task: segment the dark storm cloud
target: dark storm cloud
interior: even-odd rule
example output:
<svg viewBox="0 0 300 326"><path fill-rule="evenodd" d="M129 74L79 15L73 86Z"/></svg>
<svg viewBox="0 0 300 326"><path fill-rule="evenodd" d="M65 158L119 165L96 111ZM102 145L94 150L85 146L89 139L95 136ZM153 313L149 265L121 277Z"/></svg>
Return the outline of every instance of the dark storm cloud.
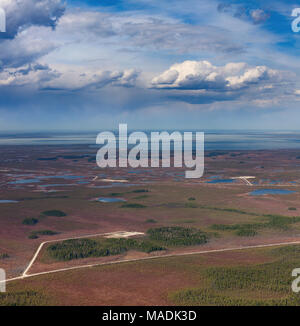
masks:
<svg viewBox="0 0 300 326"><path fill-rule="evenodd" d="M23 1L13 0L9 1L5 0L0 0L0 6L6 11L6 33L0 33L0 70L7 68L17 68L33 62L52 51L56 48L55 43L47 39L47 32L55 27L60 17L64 14L65 8L65 4L60 0L21 0Z"/></svg>
<svg viewBox="0 0 300 326"><path fill-rule="evenodd" d="M260 24L264 22L270 18L270 14L263 9L259 8L252 8L249 6L240 4L224 3L220 3L217 7L218 12L230 14L232 16L239 19L248 20L252 21L253 24Z"/></svg>
<svg viewBox="0 0 300 326"><path fill-rule="evenodd" d="M3 0L0 0L0 6L5 10L6 14L7 25L6 30L8 31L4 34L1 34L0 37L10 38L14 38L20 30L27 28L34 25L41 26L48 26L54 28L58 20L64 13L65 9L65 5L63 1L59 0L24 0L20 1L16 0L7 1Z"/></svg>

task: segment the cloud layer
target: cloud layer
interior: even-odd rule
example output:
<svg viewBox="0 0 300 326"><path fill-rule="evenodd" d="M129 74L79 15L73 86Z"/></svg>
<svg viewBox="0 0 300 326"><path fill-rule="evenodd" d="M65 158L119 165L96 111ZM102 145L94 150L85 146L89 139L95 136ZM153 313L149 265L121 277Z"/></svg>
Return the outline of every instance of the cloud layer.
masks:
<svg viewBox="0 0 300 326"><path fill-rule="evenodd" d="M94 112L118 112L119 116L129 117L132 111L151 111L160 116L162 110L174 107L178 110L230 110L234 108L241 111L255 108L273 110L289 105L296 107L299 102L300 74L298 52L293 56L289 50L298 44L295 36L286 39L286 34L275 32L273 12L265 7L244 1L235 4L231 1L209 0L187 0L185 4L180 0L161 1L133 0L122 2L122 6L113 5L89 7L86 2L80 7L80 1L48 0L0 0L0 6L5 9L7 16L7 33L0 33L0 111L29 110L44 110L53 112L53 120L57 113L89 110ZM278 9L280 0L276 0L273 7ZM275 19L284 15L278 11Z"/></svg>
<svg viewBox="0 0 300 326"><path fill-rule="evenodd" d="M258 66L252 67L243 62L235 63L228 63L224 66L216 66L208 61L183 61L185 62L175 64L158 76L152 79L152 87L158 89L194 90L204 91L209 90L220 92L230 92L239 91L242 89L264 87L273 88L274 86L285 82L288 77L287 73L269 68L265 66Z"/></svg>
<svg viewBox="0 0 300 326"><path fill-rule="evenodd" d="M65 4L60 0L20 0L22 1L14 0L0 0L0 7L4 9L6 13L7 21L7 33L2 37L8 37L12 38L17 35L20 30L27 28L34 25L39 26L46 26L55 27L58 20L64 13L65 9Z"/></svg>

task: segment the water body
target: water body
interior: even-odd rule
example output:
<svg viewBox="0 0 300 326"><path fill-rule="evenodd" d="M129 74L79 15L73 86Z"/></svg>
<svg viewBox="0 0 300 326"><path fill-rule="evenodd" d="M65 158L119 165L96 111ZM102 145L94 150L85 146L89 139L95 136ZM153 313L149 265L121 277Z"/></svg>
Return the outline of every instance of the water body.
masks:
<svg viewBox="0 0 300 326"><path fill-rule="evenodd" d="M97 199L99 201L103 203L109 203L122 202L126 202L126 200L122 198L111 198L105 197L101 197Z"/></svg>
<svg viewBox="0 0 300 326"><path fill-rule="evenodd" d="M194 132L198 131L205 132L205 146L206 150L249 150L272 149L300 149L300 131L255 131L213 130L188 130ZM92 132L83 132L63 133L53 132L31 133L4 133L0 134L0 145L69 145L80 144L87 145L87 148L98 148L99 146L95 144L97 134L104 130L97 130ZM115 133L116 137L119 136L117 130ZM145 131L149 136L150 132ZM174 131L173 129L168 132Z"/></svg>
<svg viewBox="0 0 300 326"><path fill-rule="evenodd" d="M58 187L71 186L75 186L75 184L47 184L46 185L42 185L40 186L44 188L51 187Z"/></svg>
<svg viewBox="0 0 300 326"><path fill-rule="evenodd" d="M53 179L73 180L76 180L85 178L84 176L68 175L57 175L53 176L38 176L37 178L27 179L21 179L9 182L7 183L10 184L27 184L38 183L42 181L42 180Z"/></svg>
<svg viewBox="0 0 300 326"><path fill-rule="evenodd" d="M18 203L18 201L10 200L0 200L0 204L3 203L3 204L6 203Z"/></svg>
<svg viewBox="0 0 300 326"><path fill-rule="evenodd" d="M213 184L224 183L231 183L235 181L232 179L215 179L213 180L205 182L208 183Z"/></svg>
<svg viewBox="0 0 300 326"><path fill-rule="evenodd" d="M43 179L56 179L73 180L82 179L86 177L83 176L71 175L57 175L53 176L41 176L38 178Z"/></svg>
<svg viewBox="0 0 300 326"><path fill-rule="evenodd" d="M143 184L138 184L122 183L112 183L114 184L104 185L94 186L90 188L96 188L103 189L117 187L127 187L136 186L140 186Z"/></svg>
<svg viewBox="0 0 300 326"><path fill-rule="evenodd" d="M22 179L10 182L7 183L9 184L26 184L39 183L41 180L37 178L33 179Z"/></svg>
<svg viewBox="0 0 300 326"><path fill-rule="evenodd" d="M218 179L222 177L219 175L212 175L214 176L209 176L208 179Z"/></svg>
<svg viewBox="0 0 300 326"><path fill-rule="evenodd" d="M250 195L256 196L263 195L268 195L268 194L272 195L281 194L291 194L296 192L284 189L258 189L251 192Z"/></svg>

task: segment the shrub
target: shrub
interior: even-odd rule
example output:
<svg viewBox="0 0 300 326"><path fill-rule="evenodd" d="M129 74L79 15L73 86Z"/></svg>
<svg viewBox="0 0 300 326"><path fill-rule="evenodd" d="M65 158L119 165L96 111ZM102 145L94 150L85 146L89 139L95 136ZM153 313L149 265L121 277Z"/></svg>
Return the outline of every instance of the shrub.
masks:
<svg viewBox="0 0 300 326"><path fill-rule="evenodd" d="M120 207L125 208L146 208L146 206L141 204L135 203L128 203L124 204Z"/></svg>
<svg viewBox="0 0 300 326"><path fill-rule="evenodd" d="M50 230L42 230L38 231L35 231L36 234L41 235L54 235L58 234L58 232Z"/></svg>
<svg viewBox="0 0 300 326"><path fill-rule="evenodd" d="M30 239L34 239L38 238L39 235L46 235L50 236L58 234L59 233L51 230L38 230L40 231L35 231L31 232L31 234L29 236Z"/></svg>
<svg viewBox="0 0 300 326"><path fill-rule="evenodd" d="M39 222L38 219L34 218L25 218L22 223L25 225L34 225L38 223Z"/></svg>
<svg viewBox="0 0 300 326"><path fill-rule="evenodd" d="M39 237L35 234L31 234L27 237L30 239L36 239Z"/></svg>
<svg viewBox="0 0 300 326"><path fill-rule="evenodd" d="M140 196L134 197L134 199L138 200L147 198L150 196L146 195L142 195Z"/></svg>
<svg viewBox="0 0 300 326"><path fill-rule="evenodd" d="M185 206L185 208L197 208L198 207L197 204L193 203L186 203Z"/></svg>
<svg viewBox="0 0 300 326"><path fill-rule="evenodd" d="M5 253L1 253L3 254L0 254L0 259L5 259L9 258L9 255Z"/></svg>
<svg viewBox="0 0 300 326"><path fill-rule="evenodd" d="M149 223L157 223L157 221L153 219L148 219L144 222Z"/></svg>
<svg viewBox="0 0 300 326"><path fill-rule="evenodd" d="M62 217L67 216L67 214L62 211L58 210L48 210L41 213L46 216Z"/></svg>
<svg viewBox="0 0 300 326"><path fill-rule="evenodd" d="M236 232L236 235L241 236L248 236L248 237L257 235L257 232L255 230L251 229L243 228L245 229L241 229Z"/></svg>
<svg viewBox="0 0 300 326"><path fill-rule="evenodd" d="M43 294L35 291L27 290L23 290L25 291L16 291L12 292L0 293L0 306L37 306L46 305L50 304L50 298L49 298Z"/></svg>
<svg viewBox="0 0 300 326"><path fill-rule="evenodd" d="M289 207L288 210L295 211L298 209L294 207Z"/></svg>
<svg viewBox="0 0 300 326"><path fill-rule="evenodd" d="M237 230L237 235L244 235L252 233L252 236L256 234L256 230L264 228L276 229L280 229L284 230L288 229L289 225L300 222L300 217L292 217L277 215L265 214L261 216L268 220L267 222L254 223L250 224L233 224L229 225L219 224L213 224L211 227L212 229L217 230L227 231Z"/></svg>
<svg viewBox="0 0 300 326"><path fill-rule="evenodd" d="M223 224L213 224L211 227L212 229L222 231L232 230L236 230L239 229L240 225L238 224L227 225Z"/></svg>
<svg viewBox="0 0 300 326"><path fill-rule="evenodd" d="M100 257L121 254L131 249L133 249L149 253L153 251L164 250L166 249L161 246L154 244L149 241L144 241L132 239L104 239L100 240L82 239L75 239L71 240L68 240L50 245L47 249L47 251L51 257L61 261L66 261L76 259L91 257Z"/></svg>
<svg viewBox="0 0 300 326"><path fill-rule="evenodd" d="M151 240L159 241L166 245L177 246L187 246L203 244L208 241L208 235L198 229L193 228L175 227L160 227L162 228L149 229L147 232Z"/></svg>
<svg viewBox="0 0 300 326"><path fill-rule="evenodd" d="M197 199L195 197L191 197L187 199L190 201L195 201Z"/></svg>

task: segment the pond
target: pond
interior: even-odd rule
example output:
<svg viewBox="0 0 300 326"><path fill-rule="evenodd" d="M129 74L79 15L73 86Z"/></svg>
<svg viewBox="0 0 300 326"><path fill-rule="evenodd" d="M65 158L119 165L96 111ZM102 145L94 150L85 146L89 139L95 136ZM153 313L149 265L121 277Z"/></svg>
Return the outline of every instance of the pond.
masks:
<svg viewBox="0 0 300 326"><path fill-rule="evenodd" d="M99 201L105 203L109 203L122 202L126 202L126 200L122 198L113 198L105 197L101 197L97 199Z"/></svg>
<svg viewBox="0 0 300 326"><path fill-rule="evenodd" d="M140 186L143 184L135 184L131 183L133 184L127 183L112 183L114 184L105 185L93 186L90 188L96 188L103 189L117 187L127 187Z"/></svg>
<svg viewBox="0 0 300 326"><path fill-rule="evenodd" d="M83 176L71 175L56 175L52 176L42 176L38 178L45 179L56 179L73 180L82 179L86 177Z"/></svg>
<svg viewBox="0 0 300 326"><path fill-rule="evenodd" d="M58 187L71 186L75 186L75 184L44 184L46 185L41 185L39 186L45 188L50 187Z"/></svg>
<svg viewBox="0 0 300 326"><path fill-rule="evenodd" d="M3 203L18 203L18 201L12 200L0 200L0 204Z"/></svg>
<svg viewBox="0 0 300 326"><path fill-rule="evenodd" d="M208 183L212 184L223 183L231 183L235 181L232 179L214 179L210 181L205 182Z"/></svg>
<svg viewBox="0 0 300 326"><path fill-rule="evenodd" d="M219 175L211 175L213 176L209 176L208 179L219 179L222 177Z"/></svg>
<svg viewBox="0 0 300 326"><path fill-rule="evenodd" d="M85 178L84 176L70 175L56 175L52 176L50 175L48 176L39 176L35 178L29 179L21 179L14 181L8 182L8 184L27 184L38 183L45 179L55 179L72 180L76 180Z"/></svg>
<svg viewBox="0 0 300 326"><path fill-rule="evenodd" d="M256 196L259 195L266 195L271 194L269 195L284 194L288 194L295 193L295 191L292 191L284 189L258 189L253 191L249 194L252 195Z"/></svg>
<svg viewBox="0 0 300 326"><path fill-rule="evenodd" d="M22 179L10 182L7 184L24 184L39 183L40 181L41 180L36 178L34 179Z"/></svg>

